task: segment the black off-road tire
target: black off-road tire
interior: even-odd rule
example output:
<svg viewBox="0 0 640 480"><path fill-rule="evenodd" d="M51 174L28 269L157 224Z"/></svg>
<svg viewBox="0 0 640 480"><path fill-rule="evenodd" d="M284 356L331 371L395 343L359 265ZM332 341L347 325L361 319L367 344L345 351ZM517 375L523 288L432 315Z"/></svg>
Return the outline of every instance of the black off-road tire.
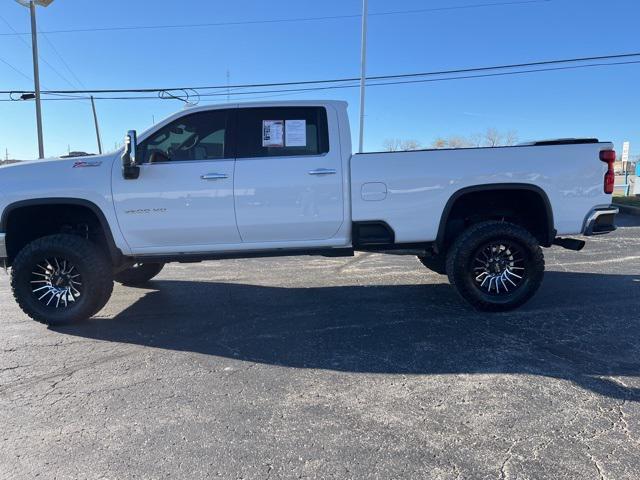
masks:
<svg viewBox="0 0 640 480"><path fill-rule="evenodd" d="M512 310L524 304L534 295L542 283L545 265L542 251L536 238L525 229L512 223L496 221L487 221L471 226L458 237L448 253L446 267L449 280L463 299L476 309L482 311L496 312ZM491 295L479 288L475 277L474 266L475 256L482 247L494 242L505 242L516 246L523 253L524 279L514 291Z"/></svg>
<svg viewBox="0 0 640 480"><path fill-rule="evenodd" d="M138 263L132 267L116 274L114 277L115 281L127 286L137 286L145 284L159 274L164 267L165 263Z"/></svg>
<svg viewBox="0 0 640 480"><path fill-rule="evenodd" d="M446 258L443 254L438 256L428 257L417 256L418 260L427 268L434 272L442 275L446 275Z"/></svg>
<svg viewBox="0 0 640 480"><path fill-rule="evenodd" d="M26 245L18 254L12 264L11 277L11 286L15 300L23 311L34 320L49 325L59 325L82 321L90 318L101 310L110 298L113 288L112 266L106 254L98 246L79 236L64 234L58 234L40 238ZM34 272L40 262L53 258L65 259L76 267L82 281L81 294L76 301L63 308L53 308L44 304L33 291L32 282Z"/></svg>

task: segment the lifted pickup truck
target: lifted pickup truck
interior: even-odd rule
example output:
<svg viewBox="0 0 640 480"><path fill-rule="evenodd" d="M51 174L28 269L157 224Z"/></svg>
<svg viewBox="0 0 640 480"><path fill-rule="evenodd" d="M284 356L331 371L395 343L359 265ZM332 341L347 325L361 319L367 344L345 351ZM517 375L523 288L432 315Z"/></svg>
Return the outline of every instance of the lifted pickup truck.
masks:
<svg viewBox="0 0 640 480"><path fill-rule="evenodd" d="M37 321L52 324L87 319L101 310L111 296L114 281L129 285L145 283L159 273L166 262L190 262L216 259L294 255L352 256L356 250L415 255L429 269L447 275L463 299L479 310L500 311L516 308L531 298L541 284L545 265L541 248L555 244L578 251L585 241L558 236L612 232L616 210L610 206L614 180L612 144L590 139L556 140L509 147L352 154L346 103L334 101L304 101L197 107L177 113L140 135L130 130L123 150L102 156L27 162L0 168L0 260L11 269L11 283L15 298L25 313Z"/></svg>

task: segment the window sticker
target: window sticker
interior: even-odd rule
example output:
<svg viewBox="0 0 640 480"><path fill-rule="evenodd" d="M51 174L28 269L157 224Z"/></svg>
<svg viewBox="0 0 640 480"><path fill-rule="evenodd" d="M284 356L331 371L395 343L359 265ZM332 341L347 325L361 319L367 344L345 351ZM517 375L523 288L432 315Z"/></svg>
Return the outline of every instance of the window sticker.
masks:
<svg viewBox="0 0 640 480"><path fill-rule="evenodd" d="M262 147L284 147L284 120L263 120L262 129Z"/></svg>
<svg viewBox="0 0 640 480"><path fill-rule="evenodd" d="M306 130L306 120L286 120L285 129L285 143L287 147L307 147Z"/></svg>

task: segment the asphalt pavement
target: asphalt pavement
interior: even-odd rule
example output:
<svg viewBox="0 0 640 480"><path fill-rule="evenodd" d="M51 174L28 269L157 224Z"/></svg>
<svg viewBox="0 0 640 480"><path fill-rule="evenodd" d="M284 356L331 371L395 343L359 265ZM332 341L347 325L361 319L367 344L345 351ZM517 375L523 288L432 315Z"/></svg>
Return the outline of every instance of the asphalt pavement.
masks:
<svg viewBox="0 0 640 480"><path fill-rule="evenodd" d="M640 218L621 216L617 233L591 239L579 254L555 247L546 251L547 273L539 295L517 312L482 315L465 307L444 277L428 271L414 258L365 254L345 259L301 257L221 261L192 265L171 265L144 288L117 287L108 306L90 322L51 329L29 320L12 301L7 276L0 274L0 479L42 478L183 478L274 479L278 478L579 479L638 479L640 470Z"/></svg>

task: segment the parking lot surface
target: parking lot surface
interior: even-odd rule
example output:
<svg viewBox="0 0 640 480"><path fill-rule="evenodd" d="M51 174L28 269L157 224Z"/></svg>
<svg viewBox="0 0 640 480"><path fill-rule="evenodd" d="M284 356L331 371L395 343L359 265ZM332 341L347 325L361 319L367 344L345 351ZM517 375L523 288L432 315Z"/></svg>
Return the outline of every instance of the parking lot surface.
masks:
<svg viewBox="0 0 640 480"><path fill-rule="evenodd" d="M265 479L270 478L637 479L640 471L640 224L637 217L619 217L623 228L610 235L591 239L580 254L555 247L546 251L547 273L539 294L521 310L502 314L478 314L462 304L444 277L428 271L413 257L360 254L347 260L304 257L223 261L191 265L171 265L144 289L117 286L108 307L89 322L50 329L27 319L13 303L6 276L0 275L0 478L194 478Z"/></svg>

